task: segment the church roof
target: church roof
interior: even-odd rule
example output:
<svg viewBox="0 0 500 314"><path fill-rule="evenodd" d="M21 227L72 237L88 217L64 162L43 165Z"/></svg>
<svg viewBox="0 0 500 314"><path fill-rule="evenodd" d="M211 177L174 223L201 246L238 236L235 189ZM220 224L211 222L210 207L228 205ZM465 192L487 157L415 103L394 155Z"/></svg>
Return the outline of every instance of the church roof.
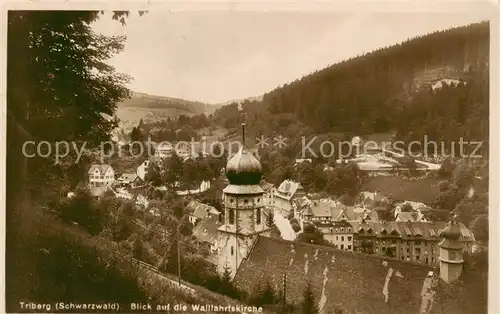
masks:
<svg viewBox="0 0 500 314"><path fill-rule="evenodd" d="M246 125L242 124L242 139L243 143L240 147L238 152L234 156L230 158L226 165L225 170L226 175L231 185L259 185L262 177L262 167L259 161L245 146L245 126Z"/></svg>
<svg viewBox="0 0 500 314"><path fill-rule="evenodd" d="M235 185L229 184L223 191L224 193L233 194L253 194L264 193L264 190L258 185Z"/></svg>
<svg viewBox="0 0 500 314"><path fill-rule="evenodd" d="M235 276L236 286L250 293L257 286L269 283L279 291L283 286L283 275L286 274L287 288L286 293L288 302L297 305L302 301L302 292L307 283L310 282L321 313L333 312L334 308L341 309L346 313L399 313L420 313L421 307L428 307L435 294L426 289L433 283L438 281L428 273L433 270L425 265L387 258L380 256L334 249L329 247L293 242L284 240L259 236L248 257L242 263ZM444 313L486 313L486 303L487 297L485 280L471 275L462 292L451 296L454 302L444 303ZM459 304L463 299L475 301L466 305L467 309Z"/></svg>

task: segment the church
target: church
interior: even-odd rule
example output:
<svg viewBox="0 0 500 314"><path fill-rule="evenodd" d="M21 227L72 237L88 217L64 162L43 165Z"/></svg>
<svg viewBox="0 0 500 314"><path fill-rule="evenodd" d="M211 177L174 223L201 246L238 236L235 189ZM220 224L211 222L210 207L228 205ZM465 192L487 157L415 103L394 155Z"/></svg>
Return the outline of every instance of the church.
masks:
<svg viewBox="0 0 500 314"><path fill-rule="evenodd" d="M243 124L243 143L238 152L227 162L226 173L229 184L224 190L224 221L218 232L217 270L221 274L229 270L235 287L250 293L257 287L269 284L276 290L286 295L286 303L300 304L305 286L310 283L319 307L319 313L333 313L339 310L348 313L485 313L487 306L487 275L464 270L463 249L460 239L461 233L458 222L452 219L439 235L442 239L439 243L439 262L435 267L382 256L341 250L331 247L290 241L269 237L270 231L263 218L263 212L266 204L263 200L264 192L259 184L262 177L262 168L260 163L245 147L245 128ZM442 292L447 285L453 287L451 296ZM443 295L448 295L445 300Z"/></svg>

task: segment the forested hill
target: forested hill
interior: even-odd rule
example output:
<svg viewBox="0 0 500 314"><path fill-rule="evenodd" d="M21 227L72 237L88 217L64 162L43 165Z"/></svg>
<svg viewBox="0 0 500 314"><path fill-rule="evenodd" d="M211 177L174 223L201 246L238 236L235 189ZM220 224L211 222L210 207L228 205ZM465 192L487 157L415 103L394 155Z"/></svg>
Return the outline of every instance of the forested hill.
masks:
<svg viewBox="0 0 500 314"><path fill-rule="evenodd" d="M319 132L353 132L359 134L366 134L389 131L399 133L400 137L407 139L427 134L433 137L440 136L449 141L460 135L465 135L478 139L488 139L488 116L489 21L465 26L437 32L411 39L405 42L344 61L306 76L276 89L264 95L263 101L251 104L260 108L265 107L271 114L292 114L297 119Z"/></svg>

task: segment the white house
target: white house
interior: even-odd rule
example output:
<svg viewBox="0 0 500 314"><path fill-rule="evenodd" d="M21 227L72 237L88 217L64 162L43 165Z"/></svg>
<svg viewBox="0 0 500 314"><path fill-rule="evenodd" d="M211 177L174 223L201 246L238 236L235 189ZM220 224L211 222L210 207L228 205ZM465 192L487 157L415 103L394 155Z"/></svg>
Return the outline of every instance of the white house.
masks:
<svg viewBox="0 0 500 314"><path fill-rule="evenodd" d="M285 214L291 213L293 209L293 205L295 200L303 196L306 194L303 188L300 183L294 181L288 180L284 180L277 189L274 196L274 206Z"/></svg>
<svg viewBox="0 0 500 314"><path fill-rule="evenodd" d="M276 188L274 185L274 184L267 182L263 180L260 185L264 192L263 198L266 205L269 206L273 206L275 201L274 200L275 196Z"/></svg>
<svg viewBox="0 0 500 314"><path fill-rule="evenodd" d="M107 186L112 184L115 180L115 171L110 165L106 164L93 164L88 171L89 182L89 186L94 187Z"/></svg>
<svg viewBox="0 0 500 314"><path fill-rule="evenodd" d="M145 160L137 167L136 172L137 176L143 181L144 181L151 163L150 160Z"/></svg>

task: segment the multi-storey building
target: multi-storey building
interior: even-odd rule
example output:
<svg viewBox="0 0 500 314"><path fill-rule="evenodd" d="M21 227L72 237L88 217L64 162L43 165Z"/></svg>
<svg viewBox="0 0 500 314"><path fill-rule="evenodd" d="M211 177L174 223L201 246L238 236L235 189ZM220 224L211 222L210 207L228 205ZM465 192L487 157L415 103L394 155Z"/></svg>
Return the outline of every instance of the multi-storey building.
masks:
<svg viewBox="0 0 500 314"><path fill-rule="evenodd" d="M348 221L342 220L343 221L323 222L316 222L315 225L323 234L325 240L332 244L337 248L343 250L353 251L354 247L354 230L352 226Z"/></svg>
<svg viewBox="0 0 500 314"><path fill-rule="evenodd" d="M267 206L274 206L275 200L274 201L275 197L276 187L275 188L274 184L267 182L263 180L260 184L261 187L264 191L264 196L263 194L264 201Z"/></svg>
<svg viewBox="0 0 500 314"><path fill-rule="evenodd" d="M101 187L111 185L115 180L115 174L114 170L110 165L106 164L93 164L88 171L89 183L89 187Z"/></svg>
<svg viewBox="0 0 500 314"><path fill-rule="evenodd" d="M434 265L439 262L439 249L438 245L442 238L439 233L447 226L445 222L426 223L424 222L372 222L363 221L359 222L351 222L354 229L354 250L370 254L376 254L399 259L409 261L430 265ZM460 240L462 244L464 251L471 252L473 244L475 240L473 234L461 223L456 223L461 233Z"/></svg>
<svg viewBox="0 0 500 314"><path fill-rule="evenodd" d="M274 204L275 208L281 211L285 215L289 215L287 214L293 213L294 204L295 200L300 198L306 195L305 191L300 183L294 181L288 180L284 180L277 189L274 196Z"/></svg>

